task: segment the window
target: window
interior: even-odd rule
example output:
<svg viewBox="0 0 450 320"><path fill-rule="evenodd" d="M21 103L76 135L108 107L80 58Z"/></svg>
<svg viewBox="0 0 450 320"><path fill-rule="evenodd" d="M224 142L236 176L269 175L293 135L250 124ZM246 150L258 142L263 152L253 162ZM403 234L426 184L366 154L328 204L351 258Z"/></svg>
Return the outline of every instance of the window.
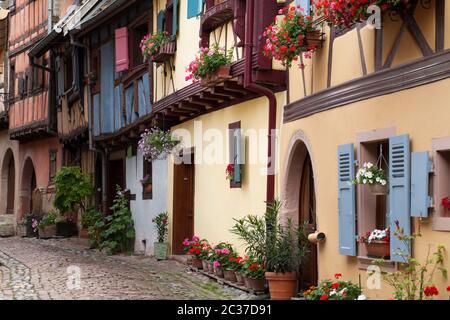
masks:
<svg viewBox="0 0 450 320"><path fill-rule="evenodd" d="M10 87L9 91L10 93L9 97L12 102L15 96L15 85L16 77L15 70L15 66L16 65L12 64L10 66L10 83L9 85Z"/></svg>
<svg viewBox="0 0 450 320"><path fill-rule="evenodd" d="M51 184L56 174L57 164L57 151L55 150L50 150L49 155L49 180Z"/></svg>
<svg viewBox="0 0 450 320"><path fill-rule="evenodd" d="M434 200L435 204L433 222L433 229L440 231L450 231L450 209L443 204L443 199L449 197L450 197L450 137L433 140L433 154L435 169L434 186L435 198Z"/></svg>
<svg viewBox="0 0 450 320"><path fill-rule="evenodd" d="M149 23L146 18L145 21L132 29L131 32L131 36L129 37L130 41L130 50L131 56L130 58L131 68L134 68L144 64L142 53L140 47L140 43L143 38L149 33Z"/></svg>
<svg viewBox="0 0 450 320"><path fill-rule="evenodd" d="M101 77L100 70L100 62L101 64L100 57L100 52L99 48L98 48L91 50L91 73L89 76L89 83L93 86L91 87L92 91L92 94L96 94L100 92L100 75Z"/></svg>
<svg viewBox="0 0 450 320"><path fill-rule="evenodd" d="M64 59L64 91L66 91L70 89L73 85L73 64L72 55L70 54L68 55L66 55Z"/></svg>
<svg viewBox="0 0 450 320"><path fill-rule="evenodd" d="M151 200L153 197L153 174L152 161L147 161L144 157L143 162L143 176L142 180L143 194L143 200Z"/></svg>
<svg viewBox="0 0 450 320"><path fill-rule="evenodd" d="M233 169L234 171L232 177L230 181L230 188L242 188L242 165L243 161L242 154L241 149L242 151L241 138L241 121L229 124L229 164L233 165Z"/></svg>

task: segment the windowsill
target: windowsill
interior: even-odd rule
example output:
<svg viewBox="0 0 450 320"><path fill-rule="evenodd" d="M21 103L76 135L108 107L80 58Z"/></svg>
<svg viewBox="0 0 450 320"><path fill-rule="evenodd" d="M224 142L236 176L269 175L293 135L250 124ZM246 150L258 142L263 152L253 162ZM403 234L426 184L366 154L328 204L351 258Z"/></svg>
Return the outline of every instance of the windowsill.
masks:
<svg viewBox="0 0 450 320"><path fill-rule="evenodd" d="M434 216L433 219L433 230L436 231L450 231L450 217Z"/></svg>
<svg viewBox="0 0 450 320"><path fill-rule="evenodd" d="M150 193L143 193L142 195L142 199L145 200L152 200L153 198L152 194Z"/></svg>
<svg viewBox="0 0 450 320"><path fill-rule="evenodd" d="M360 256L358 256L358 268L362 270L367 270L369 266L371 266L375 265L380 267L382 272L393 272L398 271L398 263L393 261L386 261L382 264L381 265L373 263L374 259L375 261L376 259L368 257Z"/></svg>

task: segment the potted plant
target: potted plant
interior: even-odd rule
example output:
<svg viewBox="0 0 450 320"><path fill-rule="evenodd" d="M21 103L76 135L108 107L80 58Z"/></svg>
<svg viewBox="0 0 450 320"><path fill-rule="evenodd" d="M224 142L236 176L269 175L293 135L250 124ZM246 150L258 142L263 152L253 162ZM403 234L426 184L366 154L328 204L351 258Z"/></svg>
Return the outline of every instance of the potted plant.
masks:
<svg viewBox="0 0 450 320"><path fill-rule="evenodd" d="M387 229L381 230L375 229L371 232L367 232L366 235L360 238L360 242L365 244L367 251L369 257L385 259L390 257L390 231L388 227Z"/></svg>
<svg viewBox="0 0 450 320"><path fill-rule="evenodd" d="M171 56L175 53L175 45L172 50L172 46L167 45L175 42L171 42L171 38L167 32L163 31L159 31L151 34L146 35L141 41L140 47L144 58L154 62L160 63L164 62Z"/></svg>
<svg viewBox="0 0 450 320"><path fill-rule="evenodd" d="M78 231L77 229L77 225L73 218L69 213L68 215L60 216L56 219L56 234L57 236L66 237L71 237L76 235Z"/></svg>
<svg viewBox="0 0 450 320"><path fill-rule="evenodd" d="M204 272L209 272L210 266L210 257L213 252L211 245L207 242L209 241L204 240L202 243L200 258L202 262L202 267Z"/></svg>
<svg viewBox="0 0 450 320"><path fill-rule="evenodd" d="M141 138L138 144L138 148L143 154L144 158L150 161L157 160L162 160L166 159L168 155L174 152L176 147L181 143L181 140L173 136L170 131L164 131L157 127L153 127L155 128L145 130L145 131L141 136Z"/></svg>
<svg viewBox="0 0 450 320"><path fill-rule="evenodd" d="M141 183L144 189L144 193L148 194L152 193L152 176L150 175L146 175L141 181Z"/></svg>
<svg viewBox="0 0 450 320"><path fill-rule="evenodd" d="M265 217L267 228L266 251L266 272L265 276L269 284L270 295L272 300L284 300L292 298L297 295L298 275L299 267L307 256L308 250L310 245L305 230L305 226L294 226L293 221L289 218L284 226L279 222L279 210L282 204L277 200L267 205L267 209Z"/></svg>
<svg viewBox="0 0 450 320"><path fill-rule="evenodd" d="M441 203L443 207L446 212L447 216L450 212L450 197L446 197L441 200Z"/></svg>
<svg viewBox="0 0 450 320"><path fill-rule="evenodd" d="M243 258L240 256L236 256L238 257L232 257L229 259L230 263L229 268L234 271L234 274L236 279L235 283L236 282L239 284L243 284L245 283L243 275Z"/></svg>
<svg viewBox="0 0 450 320"><path fill-rule="evenodd" d="M266 279L265 278L266 269L260 264L256 262L252 262L248 267L245 273L247 278L247 282L249 287L256 292L263 292L265 288Z"/></svg>
<svg viewBox="0 0 450 320"><path fill-rule="evenodd" d="M196 82L200 81L203 86L213 86L227 79L231 78L230 73L230 66L233 55L233 47L227 53L224 48L220 48L218 44L214 44L211 48L201 48L198 54L185 70L189 73L188 74L185 79L187 81L192 80Z"/></svg>
<svg viewBox="0 0 450 320"><path fill-rule="evenodd" d="M225 276L225 272L223 272L227 269L229 258L234 254L233 251L232 245L224 242L223 242L219 244L214 248L213 260L214 259L213 263L214 273L217 277L222 278L226 277Z"/></svg>
<svg viewBox="0 0 450 320"><path fill-rule="evenodd" d="M193 236L191 240L187 239L186 238L183 242L183 248L185 253L189 255L188 263L192 265L194 267L198 269L202 269L203 268L202 259L201 261L202 245L199 237L195 236Z"/></svg>
<svg viewBox="0 0 450 320"><path fill-rule="evenodd" d="M39 216L30 213L26 215L25 220L26 233L26 237L31 238L39 237L38 236L38 232L39 220L40 220Z"/></svg>
<svg viewBox="0 0 450 320"><path fill-rule="evenodd" d="M153 223L155 223L155 227L157 232L157 236L158 242L154 242L154 255L157 260L167 260L167 256L169 247L169 245L166 241L168 230L168 218L169 220L168 212L163 212L159 214L153 219Z"/></svg>
<svg viewBox="0 0 450 320"><path fill-rule="evenodd" d="M56 234L56 223L57 215L54 211L50 212L46 215L43 218L40 222L38 227L39 229L39 238L44 239L53 238Z"/></svg>
<svg viewBox="0 0 450 320"><path fill-rule="evenodd" d="M307 300L318 300L322 301L331 300L366 300L366 297L363 295L362 290L359 286L354 284L350 281L343 281L339 279L343 276L339 273L335 275L335 280L326 279L321 281L318 286L314 286L307 290L303 292L303 297Z"/></svg>
<svg viewBox="0 0 450 320"><path fill-rule="evenodd" d="M279 15L282 15L282 18L276 20L266 28L263 35L266 39L263 50L263 54L268 57L280 61L283 66L291 67L293 62L299 60L299 56L303 54L306 58L310 58L317 48L321 47L323 40L323 33L314 25L312 16L305 16L303 8L289 5L279 10Z"/></svg>
<svg viewBox="0 0 450 320"><path fill-rule="evenodd" d="M238 257L237 256L236 254L232 254L228 259L225 270L224 271L224 275L225 279L231 282L237 283L238 282L237 277L236 270L238 270L240 266L240 262L242 258Z"/></svg>
<svg viewBox="0 0 450 320"><path fill-rule="evenodd" d="M234 180L234 164L228 164L227 168L226 169L226 179L232 181Z"/></svg>
<svg viewBox="0 0 450 320"><path fill-rule="evenodd" d="M369 162L363 164L363 167L358 170L355 179L350 183L364 185L368 185L373 195L383 195L388 194L389 189L388 182L386 174L384 170L375 165Z"/></svg>

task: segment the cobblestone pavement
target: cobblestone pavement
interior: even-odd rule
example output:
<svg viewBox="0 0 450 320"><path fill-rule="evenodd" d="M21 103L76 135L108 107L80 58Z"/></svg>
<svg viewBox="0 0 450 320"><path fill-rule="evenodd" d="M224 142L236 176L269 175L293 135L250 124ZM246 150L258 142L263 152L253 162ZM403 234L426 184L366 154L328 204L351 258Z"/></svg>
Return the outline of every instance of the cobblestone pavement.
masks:
<svg viewBox="0 0 450 320"><path fill-rule="evenodd" d="M252 299L252 296L230 287L222 286L202 275L190 272L182 265L174 261L164 261L158 262L152 258L134 255L107 256L96 250L88 250L83 246L70 239L61 239L43 240L13 237L15 238L0 238L0 300L25 299L53 299L64 300L83 299L87 300L144 299L190 300L201 299ZM80 278L76 277L76 271L80 271Z"/></svg>

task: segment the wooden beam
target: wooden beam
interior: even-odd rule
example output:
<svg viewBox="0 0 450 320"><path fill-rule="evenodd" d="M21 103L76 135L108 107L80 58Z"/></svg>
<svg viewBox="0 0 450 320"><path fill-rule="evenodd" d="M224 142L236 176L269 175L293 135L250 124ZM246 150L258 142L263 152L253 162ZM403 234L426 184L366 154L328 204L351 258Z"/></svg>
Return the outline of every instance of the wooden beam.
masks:
<svg viewBox="0 0 450 320"><path fill-rule="evenodd" d="M193 113L195 113L195 111L184 110L176 107L172 107L171 110L171 112L177 115L184 116L188 115L188 116L192 114Z"/></svg>
<svg viewBox="0 0 450 320"><path fill-rule="evenodd" d="M239 98L243 96L244 96L244 94L233 91L227 90L223 87L218 86L216 87L211 88L211 93L215 95L218 95L226 97L230 99Z"/></svg>
<svg viewBox="0 0 450 320"><path fill-rule="evenodd" d="M177 106L179 109L191 111L196 112L201 112L205 110L206 108L203 106L196 104L194 104L186 102L183 101L183 102L178 103Z"/></svg>
<svg viewBox="0 0 450 320"><path fill-rule="evenodd" d="M444 50L445 40L445 0L436 0L436 33L436 52L442 51Z"/></svg>
<svg viewBox="0 0 450 320"><path fill-rule="evenodd" d="M236 92L244 94L248 93L247 92L247 90L241 86L236 82L232 81L225 81L224 84L224 88L227 90Z"/></svg>
<svg viewBox="0 0 450 320"><path fill-rule="evenodd" d="M214 106L212 102L209 102L201 99L197 97L194 96L189 98L188 99L189 102L201 105L207 108L213 108Z"/></svg>
<svg viewBox="0 0 450 320"><path fill-rule="evenodd" d="M220 103L221 102L225 101L230 99L230 97L218 95L216 95L206 91L205 91L200 94L200 96L203 100L204 99L214 100Z"/></svg>

